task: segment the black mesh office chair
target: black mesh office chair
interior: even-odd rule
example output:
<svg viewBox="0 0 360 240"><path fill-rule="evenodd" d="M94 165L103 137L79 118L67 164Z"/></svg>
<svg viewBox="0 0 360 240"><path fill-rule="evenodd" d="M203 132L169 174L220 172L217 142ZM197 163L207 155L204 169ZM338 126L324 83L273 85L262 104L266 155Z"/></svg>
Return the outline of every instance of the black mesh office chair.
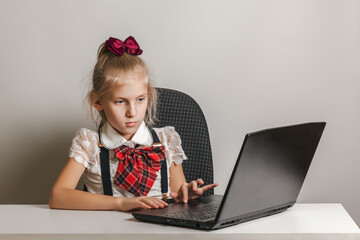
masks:
<svg viewBox="0 0 360 240"><path fill-rule="evenodd" d="M154 127L173 126L180 136L182 141L182 146L188 159L183 162L183 169L187 182L200 178L204 180L205 184L213 183L213 168L212 155L209 135L206 121L203 113L200 107L195 100L188 95L184 93L174 90L162 88L157 88L159 95L157 116L158 120ZM214 190L212 189L204 193L204 195L214 195Z"/></svg>

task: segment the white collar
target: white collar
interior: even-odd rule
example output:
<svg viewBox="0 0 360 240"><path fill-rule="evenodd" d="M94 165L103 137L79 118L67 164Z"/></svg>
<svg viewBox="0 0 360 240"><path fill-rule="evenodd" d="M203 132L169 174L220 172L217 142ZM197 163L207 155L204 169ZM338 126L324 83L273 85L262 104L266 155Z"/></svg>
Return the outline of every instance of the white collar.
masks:
<svg viewBox="0 0 360 240"><path fill-rule="evenodd" d="M114 149L123 145L127 145L129 147L134 147L135 144L143 145L148 146L152 144L153 140L150 131L146 126L144 120L136 132L133 136L131 140L127 140L120 134L107 122L105 123L101 129L101 143L105 148L110 149Z"/></svg>

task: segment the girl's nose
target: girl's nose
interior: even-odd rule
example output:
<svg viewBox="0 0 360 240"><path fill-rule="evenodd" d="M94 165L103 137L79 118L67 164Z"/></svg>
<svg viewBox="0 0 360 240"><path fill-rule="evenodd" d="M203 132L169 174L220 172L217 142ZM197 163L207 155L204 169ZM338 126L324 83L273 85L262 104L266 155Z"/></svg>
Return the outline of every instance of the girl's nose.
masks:
<svg viewBox="0 0 360 240"><path fill-rule="evenodd" d="M136 116L136 109L134 104L132 103L130 103L127 110L127 117L132 117Z"/></svg>

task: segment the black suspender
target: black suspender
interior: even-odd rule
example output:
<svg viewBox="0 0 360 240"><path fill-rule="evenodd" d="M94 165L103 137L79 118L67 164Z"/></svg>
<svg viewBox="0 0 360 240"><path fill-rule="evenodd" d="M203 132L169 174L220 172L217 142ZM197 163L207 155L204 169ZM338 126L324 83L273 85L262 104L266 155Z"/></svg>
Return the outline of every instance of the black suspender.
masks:
<svg viewBox="0 0 360 240"><path fill-rule="evenodd" d="M99 143L100 151L100 160L101 174L103 186L104 194L105 195L113 196L111 181L110 175L109 154L109 150L100 144ZM167 201L168 184L167 167L167 162L165 157L163 164L161 166L161 187L162 197L164 201ZM150 130L152 135L153 141L153 146L161 146L161 143L155 131L151 128ZM101 135L100 130L101 126L99 128L99 141L101 137ZM84 191L86 188L86 186L84 186Z"/></svg>
<svg viewBox="0 0 360 240"><path fill-rule="evenodd" d="M110 173L109 158L109 150L104 147L101 144L100 149L100 160L101 174L103 186L104 194L105 195L113 196L112 188L111 183Z"/></svg>
<svg viewBox="0 0 360 240"><path fill-rule="evenodd" d="M164 157L164 161L162 165L161 166L161 185L162 199L165 201L167 201L168 183L167 168L167 164L166 157ZM153 141L153 147L161 145L161 142L158 137L155 131L151 128L150 130L152 135Z"/></svg>

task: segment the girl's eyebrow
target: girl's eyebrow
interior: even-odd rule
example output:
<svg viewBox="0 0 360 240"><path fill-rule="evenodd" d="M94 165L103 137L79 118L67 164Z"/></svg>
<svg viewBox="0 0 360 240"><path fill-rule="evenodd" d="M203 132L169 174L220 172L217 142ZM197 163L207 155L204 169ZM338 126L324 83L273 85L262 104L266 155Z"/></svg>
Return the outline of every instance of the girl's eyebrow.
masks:
<svg viewBox="0 0 360 240"><path fill-rule="evenodd" d="M120 99L129 100L126 98L122 97L118 96L120 97L115 97L116 99ZM143 93L145 94L142 94L137 97L135 98L137 98L147 95L147 93Z"/></svg>

